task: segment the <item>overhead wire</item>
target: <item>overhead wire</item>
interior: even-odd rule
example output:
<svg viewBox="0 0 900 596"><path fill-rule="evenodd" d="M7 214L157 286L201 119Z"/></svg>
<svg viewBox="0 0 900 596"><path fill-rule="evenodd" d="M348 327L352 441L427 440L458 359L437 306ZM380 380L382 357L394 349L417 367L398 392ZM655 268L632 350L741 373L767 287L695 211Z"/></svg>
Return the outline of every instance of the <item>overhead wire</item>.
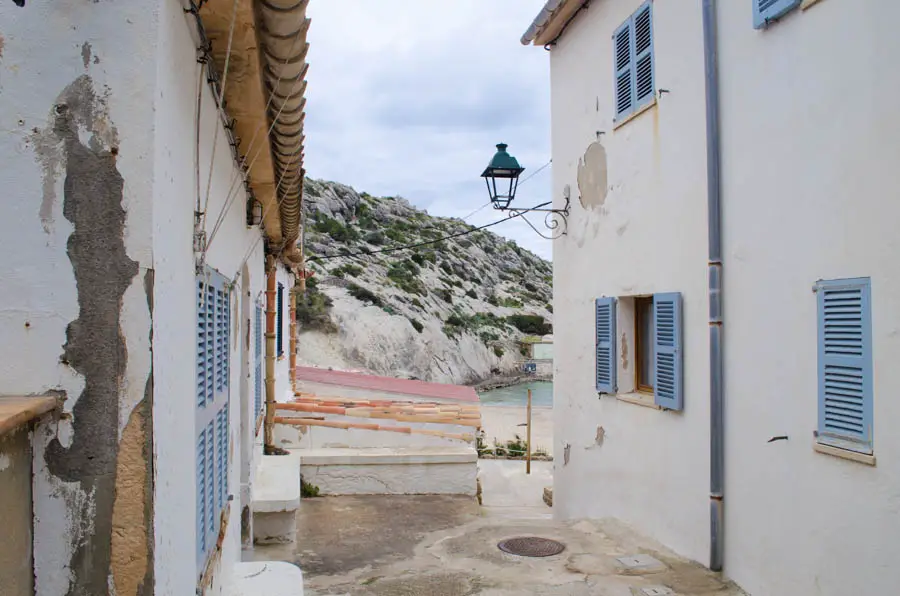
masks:
<svg viewBox="0 0 900 596"><path fill-rule="evenodd" d="M239 0L234 0L231 21L229 27L229 35L223 72L222 84L216 101L220 115L225 116L227 122L227 116L223 112L222 105L229 72L230 61ZM211 184L214 167L214 162L217 145L217 140L219 132L219 124L217 121L214 133L207 184L206 193L203 210L203 231L205 232L207 217L207 212L211 190ZM205 250L203 257L205 259Z"/></svg>
<svg viewBox="0 0 900 596"><path fill-rule="evenodd" d="M360 251L354 253L334 254L309 257L310 262L336 258L345 258L393 252L410 249L437 243L447 240L467 235L519 217L523 217L527 212L523 211L493 222L461 232L423 242L379 249ZM520 182L519 187L532 178L551 164L552 160L549 161ZM462 219L463 221L480 211L492 203L488 202ZM549 202L538 206L538 208L548 205Z"/></svg>

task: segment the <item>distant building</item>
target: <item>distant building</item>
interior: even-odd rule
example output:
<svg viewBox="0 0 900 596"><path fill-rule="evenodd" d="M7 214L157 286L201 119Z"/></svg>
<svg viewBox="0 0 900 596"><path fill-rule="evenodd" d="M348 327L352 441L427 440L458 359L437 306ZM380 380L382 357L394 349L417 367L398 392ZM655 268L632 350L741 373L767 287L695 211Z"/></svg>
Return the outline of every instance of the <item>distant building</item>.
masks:
<svg viewBox="0 0 900 596"><path fill-rule="evenodd" d="M232 594L242 581L241 550L250 543L255 469L262 457L264 397L291 398L291 296L302 261L297 246L301 200L306 36L305 1L26 2L22 7L0 0L0 184L0 234L5 248L0 267L0 394L24 399L0 398L0 505L5 533L0 545L0 592L7 596ZM272 348L265 348L267 315ZM264 581L276 564L257 574Z"/></svg>
<svg viewBox="0 0 900 596"><path fill-rule="evenodd" d="M549 334L544 336L527 336L521 340L521 351L524 358L522 365L523 371L544 376L552 376L553 372L553 335Z"/></svg>
<svg viewBox="0 0 900 596"><path fill-rule="evenodd" d="M900 2L844 2L837 0L730 0L693 2L638 0L549 0L522 40L548 49L551 67L553 195L557 207L571 195L568 234L554 241L554 296L556 451L571 444L571 458L555 467L554 514L562 518L619 517L679 552L718 569L753 594L869 594L897 592L900 525L895 496L900 495L900 448L891 431L900 421L900 371L900 273L896 227L900 206L894 195L900 183L900 116L883 101L900 93L900 69L884 67L900 54Z"/></svg>

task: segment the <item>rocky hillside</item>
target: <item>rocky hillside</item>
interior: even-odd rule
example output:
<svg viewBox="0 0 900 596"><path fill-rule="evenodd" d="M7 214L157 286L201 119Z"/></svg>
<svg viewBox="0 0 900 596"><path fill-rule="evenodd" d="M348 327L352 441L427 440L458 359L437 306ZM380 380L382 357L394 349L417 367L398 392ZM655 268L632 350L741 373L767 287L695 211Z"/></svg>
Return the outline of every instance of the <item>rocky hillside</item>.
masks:
<svg viewBox="0 0 900 596"><path fill-rule="evenodd" d="M537 335L551 332L551 264L486 229L412 249L378 254L373 251L431 241L474 229L459 219L433 217L398 197L374 197L338 183L306 180L304 192L306 222L304 243L309 268L314 272L298 311L300 334L298 363L439 382L474 383L514 372L521 357L519 341L526 335Z"/></svg>

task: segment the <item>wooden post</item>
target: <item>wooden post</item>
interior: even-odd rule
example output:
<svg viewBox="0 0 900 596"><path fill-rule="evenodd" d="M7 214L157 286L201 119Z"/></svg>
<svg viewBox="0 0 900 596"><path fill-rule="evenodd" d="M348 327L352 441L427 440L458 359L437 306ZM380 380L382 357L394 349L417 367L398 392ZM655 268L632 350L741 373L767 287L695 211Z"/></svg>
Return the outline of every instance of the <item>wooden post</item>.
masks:
<svg viewBox="0 0 900 596"><path fill-rule="evenodd" d="M275 392L276 329L276 273L277 269L275 260L272 255L268 255L266 262L266 346L265 358L266 374L265 384L266 388L265 398L266 402L264 432L264 446L266 450L271 450L274 446Z"/></svg>
<svg viewBox="0 0 900 596"><path fill-rule="evenodd" d="M290 328L289 351L289 369L292 393L296 391L296 382L295 377L297 342L296 307L297 293L296 286L289 292L290 314Z"/></svg>
<svg viewBox="0 0 900 596"><path fill-rule="evenodd" d="M531 466L531 438L532 416L532 390L528 388L527 405L527 427L526 434L527 432L526 443L526 474L530 474Z"/></svg>

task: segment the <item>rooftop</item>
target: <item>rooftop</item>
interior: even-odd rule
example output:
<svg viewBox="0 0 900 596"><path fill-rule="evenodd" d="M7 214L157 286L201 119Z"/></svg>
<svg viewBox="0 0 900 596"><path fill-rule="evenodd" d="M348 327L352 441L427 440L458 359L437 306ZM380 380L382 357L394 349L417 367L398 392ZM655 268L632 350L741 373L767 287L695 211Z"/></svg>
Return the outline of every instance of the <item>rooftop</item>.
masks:
<svg viewBox="0 0 900 596"><path fill-rule="evenodd" d="M296 367L295 372L295 378L299 381L326 384L375 391L379 391L438 399L446 399L479 403L479 397L472 387L393 378L366 374L305 367Z"/></svg>

